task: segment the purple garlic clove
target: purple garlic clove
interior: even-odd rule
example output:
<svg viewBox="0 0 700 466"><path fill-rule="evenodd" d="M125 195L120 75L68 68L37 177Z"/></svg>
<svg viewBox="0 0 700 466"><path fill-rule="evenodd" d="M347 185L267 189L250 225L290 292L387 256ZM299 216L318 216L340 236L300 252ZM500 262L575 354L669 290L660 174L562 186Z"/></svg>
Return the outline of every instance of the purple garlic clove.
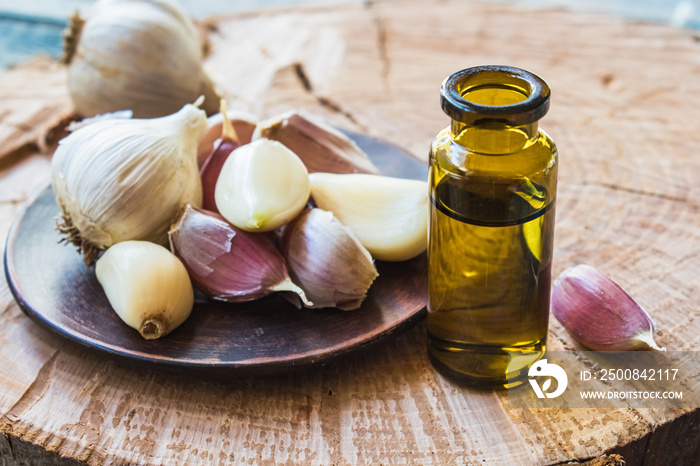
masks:
<svg viewBox="0 0 700 466"><path fill-rule="evenodd" d="M312 308L336 307L343 310L351 310L359 308L366 296L370 286L378 274L370 254L361 244L349 228L341 224L330 212L315 208L305 210L292 222L286 226L282 235L280 248L294 280L306 293L313 302Z"/></svg>
<svg viewBox="0 0 700 466"><path fill-rule="evenodd" d="M197 156L198 166L201 168L214 149L216 141L220 139L224 130L224 116L221 112L207 118L208 128L199 140L197 151ZM249 144L252 139L252 135L256 128L257 124L257 117L241 112L228 110L226 113L227 118L230 122L237 136L236 142L240 145Z"/></svg>
<svg viewBox="0 0 700 466"><path fill-rule="evenodd" d="M239 229L229 223L218 214L204 211L188 206L169 233L171 248L175 254L184 264L195 287L207 296L213 299L231 302L243 302L261 298L278 291L289 291L297 294L305 304L310 305L303 290L293 283L289 276L284 260L271 239L266 234L250 233Z"/></svg>
<svg viewBox="0 0 700 466"><path fill-rule="evenodd" d="M215 200L215 192L216 184L224 164L228 157L235 149L241 145L236 131L227 116L226 111L226 101L221 99L221 106L222 124L220 134L220 138L213 144L213 148L201 166L200 171L203 193L203 200L202 205L203 209L213 212L219 213Z"/></svg>
<svg viewBox="0 0 700 466"><path fill-rule="evenodd" d="M309 173L322 172L342 174L349 173L379 174L379 170L374 165L367 154L348 137L326 124L307 114L292 111L259 123L252 137L254 141L260 138L272 139L281 143L297 154L307 168Z"/></svg>
<svg viewBox="0 0 700 466"><path fill-rule="evenodd" d="M643 349L666 351L655 343L653 336L653 323L649 315L615 282L589 265L580 265L568 269L559 276L553 285L552 298L552 312L573 338L590 349L598 351L625 351Z"/></svg>

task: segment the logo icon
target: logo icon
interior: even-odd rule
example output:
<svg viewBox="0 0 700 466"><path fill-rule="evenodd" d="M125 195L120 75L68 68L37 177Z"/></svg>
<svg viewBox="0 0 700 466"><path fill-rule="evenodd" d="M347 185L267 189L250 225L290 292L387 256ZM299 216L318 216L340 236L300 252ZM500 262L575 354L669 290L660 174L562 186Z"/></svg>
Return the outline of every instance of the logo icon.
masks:
<svg viewBox="0 0 700 466"><path fill-rule="evenodd" d="M546 359L541 359L531 366L528 372L529 381L538 398L555 398L561 395L567 387L568 381L568 377L565 371L557 364L548 363ZM557 387L555 391L547 394L547 390L551 387L552 377L557 380ZM541 388L537 380L531 377L547 377Z"/></svg>

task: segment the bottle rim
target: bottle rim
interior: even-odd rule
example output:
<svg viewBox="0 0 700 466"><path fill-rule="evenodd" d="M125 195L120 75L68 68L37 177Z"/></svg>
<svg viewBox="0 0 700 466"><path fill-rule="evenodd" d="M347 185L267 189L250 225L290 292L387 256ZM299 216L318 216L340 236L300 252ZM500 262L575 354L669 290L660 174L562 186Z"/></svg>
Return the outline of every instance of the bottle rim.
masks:
<svg viewBox="0 0 700 466"><path fill-rule="evenodd" d="M551 91L547 83L540 77L528 71L516 67L499 65L486 65L464 69L453 74L444 80L441 86L441 105L444 112L454 120L469 124L493 122L501 123L513 126L519 126L536 122L546 114L549 108ZM528 96L523 100L512 104L496 105L489 105L472 102L463 96L469 89L469 83L489 75L493 78L480 84L517 88L526 92Z"/></svg>

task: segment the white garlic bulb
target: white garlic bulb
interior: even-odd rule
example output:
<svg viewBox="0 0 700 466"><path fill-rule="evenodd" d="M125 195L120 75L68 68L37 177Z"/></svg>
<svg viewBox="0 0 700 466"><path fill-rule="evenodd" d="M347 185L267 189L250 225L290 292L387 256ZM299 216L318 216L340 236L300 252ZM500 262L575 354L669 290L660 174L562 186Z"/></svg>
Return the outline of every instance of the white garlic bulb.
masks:
<svg viewBox="0 0 700 466"><path fill-rule="evenodd" d="M57 229L83 253L86 264L93 263L99 251L126 240L143 240L166 244L169 227L186 204L201 206L202 190L196 158L197 143L207 126L205 113L189 103L175 114L157 119L114 119L99 121L80 128L60 141L51 163L53 190L62 213Z"/></svg>
<svg viewBox="0 0 700 466"><path fill-rule="evenodd" d="M203 109L212 114L218 111L219 99L213 84L202 68L202 51L195 26L186 13L173 0L100 0L94 6L92 13L85 21L74 15L64 46L64 61L68 66L68 88L76 109L85 117L122 110L132 110L135 117L144 118L158 117L174 113L186 103L192 102L202 94L206 97Z"/></svg>
<svg viewBox="0 0 700 466"><path fill-rule="evenodd" d="M310 188L307 169L297 155L279 142L266 139L259 139L251 143L239 147L230 154L223 165L215 189L215 201L220 214L235 226L247 231L271 231L294 219L303 209L309 198Z"/></svg>
<svg viewBox="0 0 700 466"><path fill-rule="evenodd" d="M183 323L191 313L194 301L193 289L186 269L180 260L167 249L153 243L141 241L127 241L118 244L108 250L96 263L96 275L113 309L126 324L135 329L146 339L155 339L164 336Z"/></svg>

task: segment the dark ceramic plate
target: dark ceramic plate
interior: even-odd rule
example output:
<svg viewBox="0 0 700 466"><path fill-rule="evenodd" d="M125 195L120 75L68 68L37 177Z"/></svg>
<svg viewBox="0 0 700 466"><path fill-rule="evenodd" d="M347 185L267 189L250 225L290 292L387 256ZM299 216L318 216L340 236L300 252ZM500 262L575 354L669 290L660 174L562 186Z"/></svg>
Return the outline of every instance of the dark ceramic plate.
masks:
<svg viewBox="0 0 700 466"><path fill-rule="evenodd" d="M298 310L276 295L257 301L239 304L220 303L198 298L191 316L183 325L162 339L150 341L142 339L136 331L122 323L112 310L95 276L93 267L86 269L73 245L58 244L60 237L55 230L55 218L59 212L52 190L48 187L18 216L9 234L5 254L5 270L9 285L19 305L30 318L56 334L128 362L140 362L166 368L222 374L265 373L285 371L294 367L327 362L338 356L363 347L407 328L423 316L426 303L426 259L424 254L410 261L399 263L377 263L379 274L360 310L346 312L334 309ZM427 179L427 166L396 147L363 135L350 134L384 174L406 178Z"/></svg>

